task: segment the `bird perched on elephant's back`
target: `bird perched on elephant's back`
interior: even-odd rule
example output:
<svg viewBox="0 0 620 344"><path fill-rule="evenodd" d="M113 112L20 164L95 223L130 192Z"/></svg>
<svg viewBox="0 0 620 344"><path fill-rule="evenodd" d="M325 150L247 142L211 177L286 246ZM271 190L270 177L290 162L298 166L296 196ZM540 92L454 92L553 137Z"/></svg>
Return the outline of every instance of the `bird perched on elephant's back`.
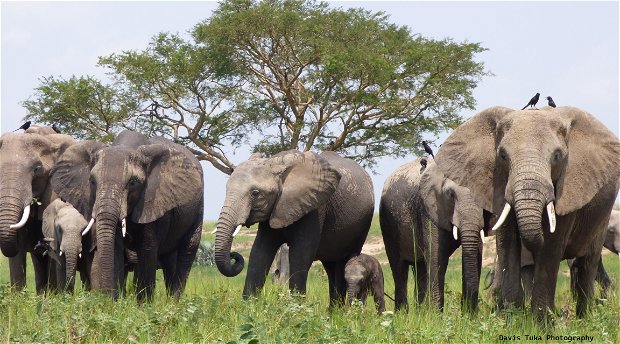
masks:
<svg viewBox="0 0 620 344"><path fill-rule="evenodd" d="M417 279L418 303L423 301L430 281L431 298L438 308L443 309L444 301L444 282L448 259L458 247L462 245L463 296L462 305L470 311L475 311L477 307L482 251L481 230L487 231L482 208L476 205L469 191L446 178L436 165L433 159L423 157L400 167L388 177L384 186L380 207L380 216L381 228L388 257L394 276L396 309L407 307L406 296L407 292L408 266L412 265Z"/></svg>
<svg viewBox="0 0 620 344"><path fill-rule="evenodd" d="M52 183L55 191L77 209L97 227L94 235L95 247L91 280L93 288L117 295L117 284L124 284L124 253L126 247L136 252L138 263L136 267L137 293L138 300L151 299L155 285L155 271L159 261L163 269L166 288L169 294L178 299L183 290L200 241L203 212L203 173L199 162L186 148L163 138L147 138L138 132L122 131L111 146L92 141L81 142L65 152L53 172Z"/></svg>
<svg viewBox="0 0 620 344"><path fill-rule="evenodd" d="M40 293L44 291L47 286L48 278L47 273L48 257L32 254L35 246L43 237L41 225L43 211L56 197L49 184L50 172L63 152L76 142L69 136L55 133L51 128L30 125L24 133L5 133L0 138L0 248L3 254L9 258L10 282L13 287L22 288L26 286L26 252L30 252L34 270L36 290Z"/></svg>
<svg viewBox="0 0 620 344"><path fill-rule="evenodd" d="M330 304L343 303L345 295L344 266L350 257L360 253L369 229L373 214L374 200L372 182L367 172L354 161L344 158L333 152L314 153L288 150L267 158L259 157L255 155L235 168L226 185L226 197L218 220L215 244L215 261L220 272L229 277L238 275L244 267L243 257L236 252L231 252L232 234L237 226L259 224L256 238L253 244L243 294L244 298L256 295L263 286L268 272L277 250L284 243L288 244L290 269L289 289L305 293L308 269L314 260L320 260L327 272L329 282Z"/></svg>
<svg viewBox="0 0 620 344"><path fill-rule="evenodd" d="M594 295L594 281L610 213L617 195L620 178L620 142L616 136L591 114L574 107L563 106L532 111L522 111L501 107L489 108L473 116L451 134L439 150L436 161L447 177L470 189L479 205L496 214L502 214L497 222L504 226L496 235L497 240L499 275L494 277L500 282L497 302L500 307L510 304L523 305L524 301L520 280L520 242L534 254L534 271L531 310L541 321L553 313L556 281L560 260L574 257L578 270L577 316L583 317Z"/></svg>

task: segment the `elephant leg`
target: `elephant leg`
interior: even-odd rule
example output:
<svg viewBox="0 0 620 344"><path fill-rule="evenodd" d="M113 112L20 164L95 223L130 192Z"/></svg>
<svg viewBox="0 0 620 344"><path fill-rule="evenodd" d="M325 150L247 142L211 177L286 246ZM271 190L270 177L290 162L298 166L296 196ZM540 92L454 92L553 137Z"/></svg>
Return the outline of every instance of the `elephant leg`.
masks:
<svg viewBox="0 0 620 344"><path fill-rule="evenodd" d="M176 278L176 270L178 254L178 251L174 251L159 258L159 260L163 273L164 280L165 286L169 296L173 296L172 292L174 281Z"/></svg>
<svg viewBox="0 0 620 344"><path fill-rule="evenodd" d="M502 309L510 305L518 307L523 307L524 301L524 294L521 282L521 245L519 236L516 226L516 218L513 212L511 212L501 228L497 230L496 239L496 250L498 255L497 268L495 269L496 293L495 297L498 308Z"/></svg>
<svg viewBox="0 0 620 344"><path fill-rule="evenodd" d="M338 305L342 305L345 303L345 299L347 295L347 283L344 274L344 267L346 263L338 262L322 262L328 276L330 303L330 309ZM353 297L350 298L350 302L354 298L359 298L359 288L355 286L351 288Z"/></svg>
<svg viewBox="0 0 620 344"><path fill-rule="evenodd" d="M152 301L153 294L155 287L156 272L158 257L158 242L155 233L150 224L143 227L141 241L137 252L138 263L134 272L137 276L137 288L136 292L138 301L141 302L146 298L149 302Z"/></svg>
<svg viewBox="0 0 620 344"><path fill-rule="evenodd" d="M458 241L454 240L450 232L439 229L433 226L431 230L431 268L431 296L434 304L441 310L443 310L444 300L444 296L445 276L450 256L458 247Z"/></svg>
<svg viewBox="0 0 620 344"><path fill-rule="evenodd" d="M290 233L289 246L289 258L290 270L289 289L292 291L297 291L305 294L308 272L316 256L316 253L320 243L321 236L318 216L318 212L312 212L298 221L295 225L294 232ZM339 302L344 303L346 289L344 277L344 268L346 261L336 264L334 276L338 292L340 293Z"/></svg>
<svg viewBox="0 0 620 344"><path fill-rule="evenodd" d="M590 303L593 299L594 295L594 282L597 274L598 264L600 260L600 251L599 253L576 258L574 263L576 280L575 283L575 289L577 306L576 315L581 318L585 316Z"/></svg>
<svg viewBox="0 0 620 344"><path fill-rule="evenodd" d="M599 260L596 277L596 281L600 284L602 289L601 292L601 298L606 299L607 299L608 290L612 287L612 282L605 269L602 262L602 255L599 259Z"/></svg>
<svg viewBox="0 0 620 344"><path fill-rule="evenodd" d="M177 300L184 290L193 263L195 259L200 242L202 231L202 226L201 222L198 222L193 226L194 230L190 233L189 233L179 246L176 261L175 274L168 293Z"/></svg>
<svg viewBox="0 0 620 344"><path fill-rule="evenodd" d="M403 260L399 260L393 264L389 263L392 270L395 288L394 295L395 293L395 307L396 311L404 309L408 313L409 309L407 297L408 271L409 264Z"/></svg>
<svg viewBox="0 0 620 344"><path fill-rule="evenodd" d="M417 302L418 305L424 302L428 289L428 269L427 264L425 259L421 259L416 262L414 266L412 266L412 271L416 278ZM406 286L405 288L405 294L406 292Z"/></svg>
<svg viewBox="0 0 620 344"><path fill-rule="evenodd" d="M527 265L522 267L521 268L521 279L524 292L524 298L527 298L531 296L533 286L533 282L535 266L533 265Z"/></svg>
<svg viewBox="0 0 620 344"><path fill-rule="evenodd" d="M49 257L42 257L35 254L31 254L31 256L35 278L35 284L37 293L41 294L48 288L49 284Z"/></svg>
<svg viewBox="0 0 620 344"><path fill-rule="evenodd" d="M367 299L368 293L368 288L369 287L365 286L360 289L360 290L358 298L361 302L364 306L365 304Z"/></svg>
<svg viewBox="0 0 620 344"><path fill-rule="evenodd" d="M242 294L244 299L247 299L252 296L256 296L258 292L264 285L271 265L278 249L283 242L282 239L277 236L272 232L275 230L269 228L265 229L259 228L257 235L252 247L246 276L244 289Z"/></svg>
<svg viewBox="0 0 620 344"><path fill-rule="evenodd" d="M20 247L20 248L16 256L9 258L10 280L11 286L19 290L25 288L26 284L26 252L24 247Z"/></svg>
<svg viewBox="0 0 620 344"><path fill-rule="evenodd" d="M381 273L381 276L373 280L372 283L371 289L377 310L378 313L381 313L385 311L385 305L384 290L383 277Z"/></svg>

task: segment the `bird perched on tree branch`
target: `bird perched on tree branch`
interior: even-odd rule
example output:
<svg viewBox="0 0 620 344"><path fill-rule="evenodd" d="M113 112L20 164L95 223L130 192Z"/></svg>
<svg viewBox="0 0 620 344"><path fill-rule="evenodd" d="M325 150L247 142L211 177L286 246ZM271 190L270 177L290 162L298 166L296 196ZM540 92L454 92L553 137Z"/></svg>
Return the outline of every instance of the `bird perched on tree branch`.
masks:
<svg viewBox="0 0 620 344"><path fill-rule="evenodd" d="M539 99L540 93L536 93L534 97L531 98L527 105L522 108L521 110L523 110L529 106L534 107L537 103Z"/></svg>
<svg viewBox="0 0 620 344"><path fill-rule="evenodd" d="M556 106L556 105L551 96L547 96L546 98L548 101L548 106L555 108Z"/></svg>
<svg viewBox="0 0 620 344"><path fill-rule="evenodd" d="M434 160L434 155L432 149L428 145L426 141L422 141L423 146L426 153L431 155L433 158Z"/></svg>
<svg viewBox="0 0 620 344"><path fill-rule="evenodd" d="M30 127L31 123L31 121L26 121L24 124L15 130L14 131L14 132L17 131L21 129L26 130Z"/></svg>

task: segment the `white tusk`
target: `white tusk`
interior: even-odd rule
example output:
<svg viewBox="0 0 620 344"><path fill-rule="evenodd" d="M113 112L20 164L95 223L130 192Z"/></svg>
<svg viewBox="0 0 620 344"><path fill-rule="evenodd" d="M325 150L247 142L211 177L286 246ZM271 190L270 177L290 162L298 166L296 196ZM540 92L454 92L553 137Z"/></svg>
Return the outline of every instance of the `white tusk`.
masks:
<svg viewBox="0 0 620 344"><path fill-rule="evenodd" d="M96 219L92 218L91 219L88 224L86 228L82 231L82 236L86 235L90 230L91 229L93 224L94 224L95 220Z"/></svg>
<svg viewBox="0 0 620 344"><path fill-rule="evenodd" d="M240 230L242 226L243 225L238 225L232 235L233 237L237 235Z"/></svg>
<svg viewBox="0 0 620 344"><path fill-rule="evenodd" d="M556 222L556 218L554 206L553 201L551 203L550 201L546 208L547 209L547 213L549 220L550 229L550 233L554 233L555 232Z"/></svg>
<svg viewBox="0 0 620 344"><path fill-rule="evenodd" d="M30 214L30 205L28 205L24 208L22 217L21 219L17 224L11 225L10 226L11 229L18 229L23 227L27 221Z"/></svg>
<svg viewBox="0 0 620 344"><path fill-rule="evenodd" d="M215 234L217 231L217 226L215 229L210 232L210 234Z"/></svg>
<svg viewBox="0 0 620 344"><path fill-rule="evenodd" d="M126 220L124 217L121 222L122 236L123 237L127 236L126 235Z"/></svg>
<svg viewBox="0 0 620 344"><path fill-rule="evenodd" d="M508 203L506 203L504 208L500 216L500 217L492 229L493 230L497 230L503 223L506 219L509 214L511 207Z"/></svg>
<svg viewBox="0 0 620 344"><path fill-rule="evenodd" d="M458 240L458 229L456 225L453 225L453 236L455 240Z"/></svg>
<svg viewBox="0 0 620 344"><path fill-rule="evenodd" d="M60 251L59 254L59 256L62 256L63 255L63 251Z"/></svg>
<svg viewBox="0 0 620 344"><path fill-rule="evenodd" d="M82 256L81 251L78 255L78 258L82 258Z"/></svg>
<svg viewBox="0 0 620 344"><path fill-rule="evenodd" d="M486 243L487 240L484 234L484 230L481 229L480 232L480 236L483 243L483 244Z"/></svg>

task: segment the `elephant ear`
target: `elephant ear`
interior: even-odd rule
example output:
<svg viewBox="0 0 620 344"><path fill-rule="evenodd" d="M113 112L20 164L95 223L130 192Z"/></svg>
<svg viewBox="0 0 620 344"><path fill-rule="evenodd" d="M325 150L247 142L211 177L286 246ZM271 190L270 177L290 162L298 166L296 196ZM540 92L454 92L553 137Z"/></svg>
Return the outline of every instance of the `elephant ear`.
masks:
<svg viewBox="0 0 620 344"><path fill-rule="evenodd" d="M92 141L83 141L67 148L51 171L51 184L54 191L65 201L69 203L83 215L86 219L90 219L92 215L90 176L90 172L94 164L95 158L95 154L107 145L100 142Z"/></svg>
<svg viewBox="0 0 620 344"><path fill-rule="evenodd" d="M326 202L336 190L340 181L341 174L324 159L315 153L309 152L302 153L298 152L288 152L282 155L273 157L272 165L277 169L284 165L284 171L277 171L282 177L282 190L279 198L274 206L269 222L270 228L284 228L297 221Z"/></svg>
<svg viewBox="0 0 620 344"><path fill-rule="evenodd" d="M141 145L137 150L138 154L148 164L146 182L142 195L133 210L131 216L132 221L138 223L150 223L163 216L167 211L183 205L202 197L203 187L203 180L202 169L195 159L169 145L159 144Z"/></svg>
<svg viewBox="0 0 620 344"><path fill-rule="evenodd" d="M558 216L564 215L581 208L592 200L601 189L607 187L616 188L620 174L620 142L616 136L591 114L573 107L561 107L554 110L567 120L567 131L568 161L566 169L556 184L556 201L555 210Z"/></svg>
<svg viewBox="0 0 620 344"><path fill-rule="evenodd" d="M504 191L506 182L503 178L507 178L496 172L496 130L497 124L502 117L515 110L503 107L492 107L477 114L457 128L453 132L442 145L436 155L435 162L446 177L457 184L469 189L477 203L483 208L495 213L501 212L504 205Z"/></svg>

